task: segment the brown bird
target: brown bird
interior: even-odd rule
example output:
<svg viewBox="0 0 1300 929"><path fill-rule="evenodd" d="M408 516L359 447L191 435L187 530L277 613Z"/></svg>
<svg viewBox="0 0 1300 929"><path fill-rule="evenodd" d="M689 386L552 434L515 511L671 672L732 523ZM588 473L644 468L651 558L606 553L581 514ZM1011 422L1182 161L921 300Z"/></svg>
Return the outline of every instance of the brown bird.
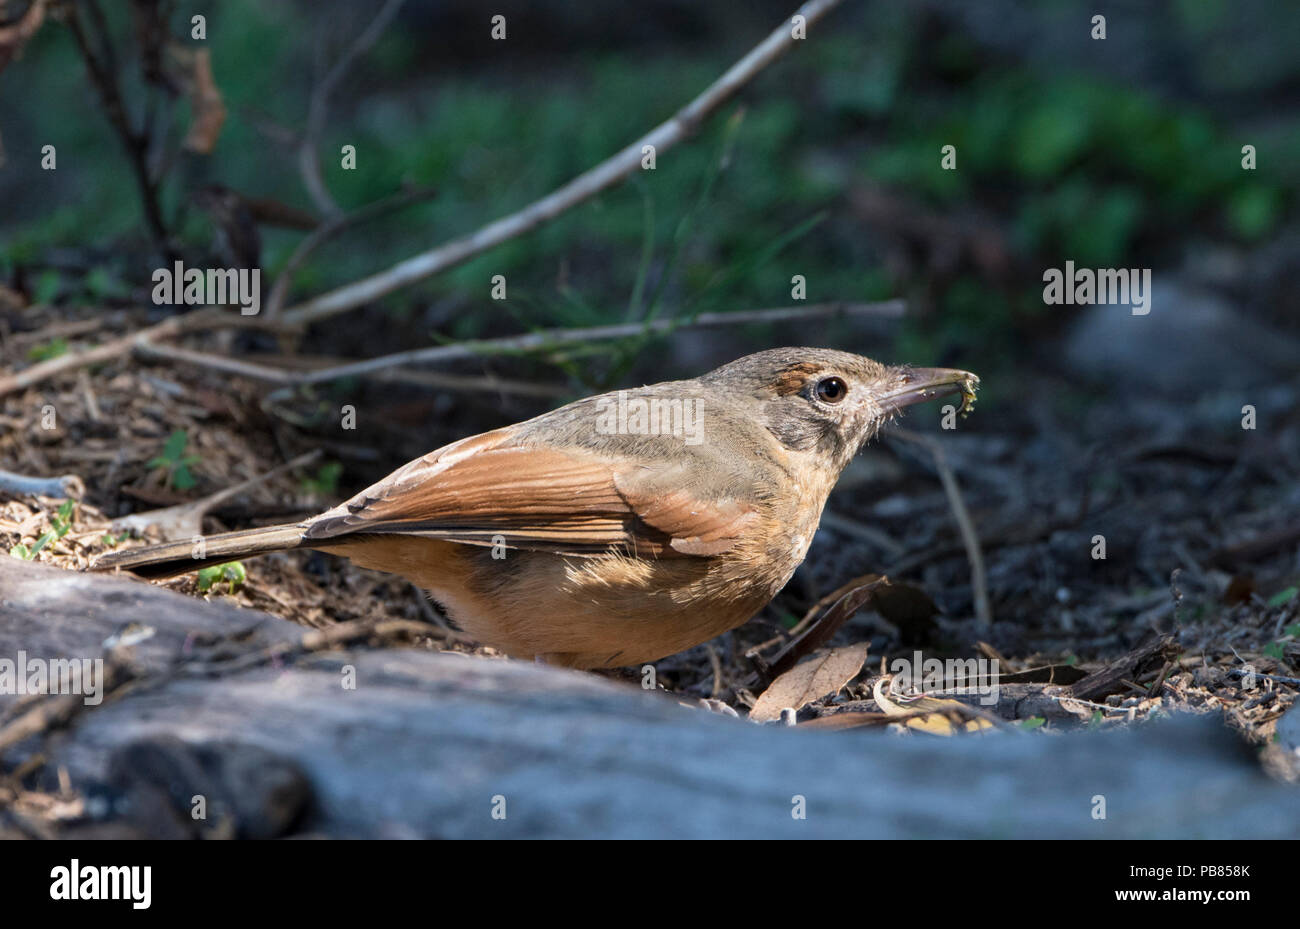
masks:
<svg viewBox="0 0 1300 929"><path fill-rule="evenodd" d="M412 461L347 502L301 523L207 536L200 547L188 541L104 554L95 569L123 568L158 579L198 569L195 555L213 563L302 547L342 555L361 566L403 575L431 593L466 633L509 654L577 668L636 665L687 649L745 622L773 598L805 557L830 491L846 464L886 421L913 402L960 393L963 412L973 400L978 377L962 370L890 367L858 355L816 348L780 348L743 357L700 377L586 398L519 424L462 439Z"/></svg>

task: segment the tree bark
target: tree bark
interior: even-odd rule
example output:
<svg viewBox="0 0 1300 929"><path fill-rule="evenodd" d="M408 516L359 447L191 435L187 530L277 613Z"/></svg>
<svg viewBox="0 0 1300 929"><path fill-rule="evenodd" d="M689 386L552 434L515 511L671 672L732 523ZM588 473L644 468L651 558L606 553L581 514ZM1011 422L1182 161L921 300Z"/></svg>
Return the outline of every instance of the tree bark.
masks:
<svg viewBox="0 0 1300 929"><path fill-rule="evenodd" d="M136 834L217 834L445 837L767 837L892 839L914 837L1295 837L1300 821L1300 792L1265 778L1250 750L1215 719L1180 718L1118 732L896 738L878 731L817 732L726 718L682 704L675 698L573 671L404 648L301 649L318 633L265 614L183 596L132 580L64 571L0 557L0 658L102 657L105 640L131 622L127 635L153 629L151 637L107 653L125 683L99 705L70 707L78 698L0 696L0 735L43 702L68 704L50 725L0 749L0 763L7 769L44 750L50 772L65 765L74 789L128 798L111 813ZM193 789L217 807L198 828L188 813Z"/></svg>

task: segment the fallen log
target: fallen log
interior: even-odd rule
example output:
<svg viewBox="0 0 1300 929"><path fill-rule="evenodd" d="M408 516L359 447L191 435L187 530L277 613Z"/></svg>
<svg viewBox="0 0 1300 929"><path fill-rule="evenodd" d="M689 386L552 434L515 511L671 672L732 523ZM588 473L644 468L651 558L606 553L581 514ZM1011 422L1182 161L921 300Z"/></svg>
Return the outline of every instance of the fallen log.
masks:
<svg viewBox="0 0 1300 929"><path fill-rule="evenodd" d="M132 580L70 572L0 557L0 657L103 658L120 678L103 700L18 733L0 752L0 772L9 772L43 752L45 778L63 769L94 815L58 834L277 835L461 837L728 837L869 838L946 837L1295 837L1300 821L1300 791L1265 778L1251 750L1212 718L1182 718L1105 733L999 733L960 738L894 737L875 731L816 732L731 719L683 705L675 698L574 671L405 648L375 648L218 602L205 602ZM71 698L0 695L0 736L46 702ZM204 799L206 819L194 820L195 797Z"/></svg>

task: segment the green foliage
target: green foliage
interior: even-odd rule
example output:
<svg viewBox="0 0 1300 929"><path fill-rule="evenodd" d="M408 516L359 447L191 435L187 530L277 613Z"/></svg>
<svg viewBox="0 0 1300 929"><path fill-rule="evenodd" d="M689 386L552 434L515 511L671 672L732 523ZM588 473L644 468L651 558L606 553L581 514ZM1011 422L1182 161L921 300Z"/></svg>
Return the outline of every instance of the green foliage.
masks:
<svg viewBox="0 0 1300 929"><path fill-rule="evenodd" d="M1276 226L1282 212L1283 198L1280 189L1267 185L1241 188L1231 194L1227 204L1227 220L1232 231L1242 239L1253 241L1263 238Z"/></svg>
<svg viewBox="0 0 1300 929"><path fill-rule="evenodd" d="M51 542L62 538L72 529L72 518L75 507L75 501L68 498L59 508L56 513L51 519L51 529L42 534L33 544L30 548L21 542L11 547L9 552L11 556L30 561Z"/></svg>
<svg viewBox="0 0 1300 929"><path fill-rule="evenodd" d="M343 471L343 465L338 462L328 462L320 467L314 477L305 477L301 479L300 485L305 493L316 496L332 496L337 493L338 483Z"/></svg>
<svg viewBox="0 0 1300 929"><path fill-rule="evenodd" d="M234 594L242 584L246 582L246 571L241 562L237 561L203 568L198 573L197 580L199 591L208 592L213 590L219 585L223 583L227 584L227 594Z"/></svg>
<svg viewBox="0 0 1300 929"><path fill-rule="evenodd" d="M58 337L46 343L34 346L27 351L27 359L34 362L40 362L61 356L67 352L68 345L65 339Z"/></svg>
<svg viewBox="0 0 1300 929"><path fill-rule="evenodd" d="M102 301L106 299L124 297L129 294L129 290L118 277L107 268L100 266L92 269L87 275L84 281L84 288L88 297L95 302Z"/></svg>
<svg viewBox="0 0 1300 929"><path fill-rule="evenodd" d="M38 276L32 294L33 303L40 305L47 305L53 302L60 288L60 281L58 273L51 269L47 269Z"/></svg>
<svg viewBox="0 0 1300 929"><path fill-rule="evenodd" d="M828 28L757 80L743 107L732 104L644 172L514 241L384 301L395 313L448 298L471 303L440 336L462 340L496 333L500 311L512 312L522 328L590 324L787 303L791 274L803 274L815 299L871 300L898 295L899 285L885 268L882 238L844 206L845 193L858 183L883 184L948 216L975 207L1006 230L1022 267L1067 257L1087 266L1117 266L1138 246L1158 248L1190 223L1253 245L1274 234L1293 209L1300 131L1260 119L1258 171L1241 170L1239 134L1183 100L1142 92L1130 83L1031 67L995 57L960 30L935 33L933 20L899 3L872 10L870 29ZM418 36L390 28L339 89L319 150L325 180L345 210L390 194L404 184L436 186L439 195L319 248L296 279L299 292L318 292L375 271L520 208L601 161L670 115L734 61L735 46L655 44L638 53L574 50L562 70L541 80L521 62L519 74L430 65ZM137 285L107 258L82 278L40 265L48 248L138 237L142 221L129 172L103 116L88 109L84 70L65 29L41 29L21 62L22 78L38 89L15 137L56 140L62 186L0 236L0 262L28 266L34 302L115 300ZM293 5L240 1L230 15L208 19L218 84L231 114L205 171L237 191L309 207L293 158L271 157L257 119L299 128L307 109L317 44L307 14ZM1043 311L1037 291L996 290L967 270L937 294L938 311L877 353L923 362L946 355L980 356L988 374L1009 356L1027 317ZM201 251L212 240L212 222L188 198L193 178L174 171L162 184L163 208L186 251ZM642 337L594 349L559 352L563 368L586 384L616 379L648 341ZM1224 1L1177 0L1170 26L1191 37L1214 37L1231 15ZM263 267L274 277L301 234L264 227ZM487 280L499 272L510 280L510 306L487 302ZM107 5L117 35L129 48L130 11ZM356 144L361 170L343 171L337 155L342 143ZM940 148L956 145L958 171L941 169ZM272 62L274 68L229 67L221 62ZM127 84L133 114L143 88ZM175 142L186 129L183 112L171 130ZM177 488L193 476L174 468ZM1215 66L1250 71L1249 61Z"/></svg>
<svg viewBox="0 0 1300 929"><path fill-rule="evenodd" d="M1280 660L1284 659L1288 642L1293 643L1300 638L1300 623L1287 625L1283 630L1283 638L1264 646L1261 650L1263 654ZM1270 608L1275 608L1283 606L1295 599L1300 592L1298 588L1293 586L1285 589L1269 599L1266 605Z"/></svg>
<svg viewBox="0 0 1300 929"><path fill-rule="evenodd" d="M197 482L190 470L190 466L200 461L199 456L185 453L188 443L188 436L184 429L176 429L167 439L160 454L148 462L148 467L165 471L165 485L180 490L188 490L195 486Z"/></svg>
<svg viewBox="0 0 1300 929"><path fill-rule="evenodd" d="M1024 177L1037 181L1047 180L1061 173L1083 156L1092 138L1093 128L1087 109L1080 106L1081 101L1070 99L1066 93L1043 96L1030 111L1017 120L1009 149L1014 166Z"/></svg>
<svg viewBox="0 0 1300 929"><path fill-rule="evenodd" d="M1294 586L1290 586L1280 591L1267 600L1267 606L1270 608L1277 608L1295 599L1300 592L1300 588Z"/></svg>

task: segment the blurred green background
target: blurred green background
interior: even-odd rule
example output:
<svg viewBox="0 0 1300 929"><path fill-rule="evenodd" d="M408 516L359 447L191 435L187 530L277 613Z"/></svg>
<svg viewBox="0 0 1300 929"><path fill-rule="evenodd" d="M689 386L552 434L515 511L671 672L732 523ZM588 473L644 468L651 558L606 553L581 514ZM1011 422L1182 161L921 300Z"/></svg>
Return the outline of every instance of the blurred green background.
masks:
<svg viewBox="0 0 1300 929"><path fill-rule="evenodd" d="M1068 314L1042 305L1042 269L1071 259L1081 266L1176 268L1201 246L1241 254L1297 238L1295 189L1300 178L1300 4L1212 0L1108 5L1106 41L1091 39L1093 5L1078 3L853 2L849 0L685 143L660 155L658 165L529 234L381 302L403 344L701 312L790 305L790 276L805 275L809 302L907 297L912 311L882 355L924 363L980 358L981 372L1020 363ZM656 0L609 9L587 4L411 0L336 89L319 147L324 179L345 211L387 196L407 185L436 187L436 197L346 233L317 252L294 280L297 300L343 284L519 209L612 154L681 107L794 9L789 3L709 4ZM32 301L109 306L146 302L149 274L163 259L147 232L128 164L65 24L51 20L0 76L0 279ZM171 32L187 43L191 15L204 16L213 72L227 109L227 121L211 154L178 153L160 182L159 199L174 247L192 264L214 261L214 217L196 204L195 191L209 183L313 212L289 138L304 127L312 85L372 17L378 3L231 2L162 4ZM1294 326L1295 244L1225 284L1241 312ZM164 95L142 79L131 2L104 2L129 116L137 127ZM632 362L627 348L602 344L590 359L568 353L570 374L586 383L616 380ZM304 233L262 226L260 263L272 280ZM359 355L394 350L379 327L349 327L347 346ZM182 94L158 150L175 152L191 118ZM507 16L507 41L490 41L489 12ZM489 278L506 274L510 300L489 301ZM357 171L342 170L337 153L344 143L357 146ZM58 170L40 171L40 148L56 145ZM1257 147L1258 170L1242 170L1242 145ZM957 171L941 169L940 149L956 146Z"/></svg>

